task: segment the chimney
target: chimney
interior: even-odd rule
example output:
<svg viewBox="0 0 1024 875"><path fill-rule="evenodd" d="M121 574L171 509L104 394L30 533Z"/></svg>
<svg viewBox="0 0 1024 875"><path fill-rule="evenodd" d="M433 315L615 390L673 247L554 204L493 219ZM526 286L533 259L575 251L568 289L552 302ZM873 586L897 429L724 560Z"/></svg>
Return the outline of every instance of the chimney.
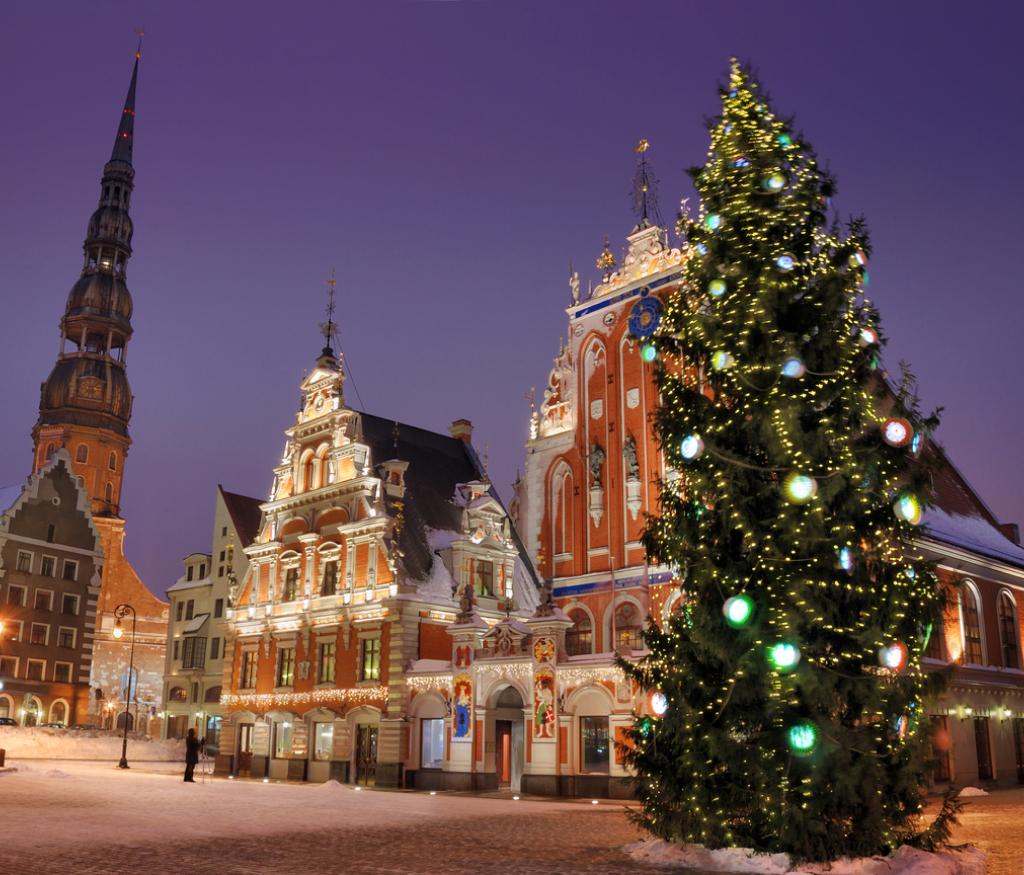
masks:
<svg viewBox="0 0 1024 875"><path fill-rule="evenodd" d="M466 443L470 443L473 429L472 421L466 419L457 419L452 422L449 428L450 433L453 438L460 440Z"/></svg>
<svg viewBox="0 0 1024 875"><path fill-rule="evenodd" d="M998 527L1001 533L1016 545L1020 546L1020 531L1018 523L999 523Z"/></svg>

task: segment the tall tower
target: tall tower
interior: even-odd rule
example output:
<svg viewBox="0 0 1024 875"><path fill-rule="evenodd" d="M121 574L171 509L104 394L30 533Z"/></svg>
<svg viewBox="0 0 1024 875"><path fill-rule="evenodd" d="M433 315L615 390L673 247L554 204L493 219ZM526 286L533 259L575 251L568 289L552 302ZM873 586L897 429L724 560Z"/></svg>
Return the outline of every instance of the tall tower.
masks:
<svg viewBox="0 0 1024 875"><path fill-rule="evenodd" d="M88 222L81 275L70 291L61 323L58 361L41 387L39 416L33 430L33 470L39 471L58 448L67 448L75 473L88 493L104 556L97 610L90 686L94 689L92 718L112 723L122 706L130 682L126 674L129 640L115 640L113 611L120 603L132 604L138 615L132 686L132 725L145 730L149 714L160 703L168 606L147 589L123 553L125 522L119 513L125 460L131 442L128 429L133 401L126 373L126 349L132 334L131 318L133 306L126 279L133 232L129 211L134 182L133 151L136 89L140 52L136 52L133 70L111 155L102 172L99 203Z"/></svg>
<svg viewBox="0 0 1024 875"><path fill-rule="evenodd" d="M95 516L118 517L124 462L130 443L128 425L133 401L126 374L126 348L131 335L132 300L126 282L133 228L129 213L134 174L132 159L137 75L140 55L138 51L110 159L104 167L98 206L90 218L83 247L84 261L81 276L71 289L60 326L61 334L58 360L41 388L39 417L33 430L35 471L40 470L56 448L67 447L78 475L92 500L92 511Z"/></svg>

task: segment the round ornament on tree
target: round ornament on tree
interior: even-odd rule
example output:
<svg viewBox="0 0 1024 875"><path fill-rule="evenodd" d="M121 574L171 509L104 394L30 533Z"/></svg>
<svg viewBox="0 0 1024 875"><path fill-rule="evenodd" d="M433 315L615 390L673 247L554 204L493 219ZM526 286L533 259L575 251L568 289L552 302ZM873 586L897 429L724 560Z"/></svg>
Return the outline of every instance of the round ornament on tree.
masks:
<svg viewBox="0 0 1024 875"><path fill-rule="evenodd" d="M775 670L784 673L794 670L800 661L800 650L796 645L790 642L780 641L771 646L768 651L768 661Z"/></svg>
<svg viewBox="0 0 1024 875"><path fill-rule="evenodd" d="M919 524L922 520L923 512L920 502L914 494L905 492L900 494L894 503L894 511L897 517L902 520L913 525Z"/></svg>
<svg viewBox="0 0 1024 875"><path fill-rule="evenodd" d="M739 594L726 600L723 606L723 613L728 624L736 629L745 626L752 617L754 608L753 600L747 594Z"/></svg>
<svg viewBox="0 0 1024 875"><path fill-rule="evenodd" d="M789 745L793 752L799 755L808 755L813 752L818 743L818 730L813 724L805 722L796 724L789 729L787 735Z"/></svg>
<svg viewBox="0 0 1024 875"><path fill-rule="evenodd" d="M882 435L885 442L894 447L902 447L911 442L913 435L913 429L911 423L906 419L894 417L886 420L882 423Z"/></svg>
<svg viewBox="0 0 1024 875"><path fill-rule="evenodd" d="M680 443L680 453L684 461L691 462L700 458L704 451L704 443L700 437L696 435L687 435Z"/></svg>
<svg viewBox="0 0 1024 875"><path fill-rule="evenodd" d="M781 372L783 376L793 379L800 379L806 374L807 369L803 362L797 357L790 357L785 360L782 367Z"/></svg>
<svg viewBox="0 0 1024 875"><path fill-rule="evenodd" d="M784 482L784 491L787 498L792 504L803 504L811 500L817 494L818 486L815 479L799 472L793 472L788 475Z"/></svg>

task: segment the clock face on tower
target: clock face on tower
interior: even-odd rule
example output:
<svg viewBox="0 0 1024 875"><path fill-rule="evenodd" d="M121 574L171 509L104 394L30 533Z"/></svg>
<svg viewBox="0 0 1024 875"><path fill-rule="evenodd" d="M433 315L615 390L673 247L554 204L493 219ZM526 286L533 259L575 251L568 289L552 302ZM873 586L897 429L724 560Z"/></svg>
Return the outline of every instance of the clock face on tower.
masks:
<svg viewBox="0 0 1024 875"><path fill-rule="evenodd" d="M654 297L644 297L632 307L629 317L629 331L635 338L645 338L654 333L660 322L661 312L660 301Z"/></svg>

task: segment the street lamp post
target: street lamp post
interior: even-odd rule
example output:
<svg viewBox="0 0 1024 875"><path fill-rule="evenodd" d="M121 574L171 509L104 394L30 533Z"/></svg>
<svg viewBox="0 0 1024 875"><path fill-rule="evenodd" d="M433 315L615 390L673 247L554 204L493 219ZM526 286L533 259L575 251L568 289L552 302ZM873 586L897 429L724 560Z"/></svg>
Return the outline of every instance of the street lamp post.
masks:
<svg viewBox="0 0 1024 875"><path fill-rule="evenodd" d="M126 755L128 739L129 712L133 683L133 667L135 638L137 615L133 606L123 603L115 608L113 613L116 619L113 635L115 639L120 639L123 634L122 619L131 613L132 623L128 671L125 698L124 723L122 752L118 767L125 770L129 768Z"/></svg>

